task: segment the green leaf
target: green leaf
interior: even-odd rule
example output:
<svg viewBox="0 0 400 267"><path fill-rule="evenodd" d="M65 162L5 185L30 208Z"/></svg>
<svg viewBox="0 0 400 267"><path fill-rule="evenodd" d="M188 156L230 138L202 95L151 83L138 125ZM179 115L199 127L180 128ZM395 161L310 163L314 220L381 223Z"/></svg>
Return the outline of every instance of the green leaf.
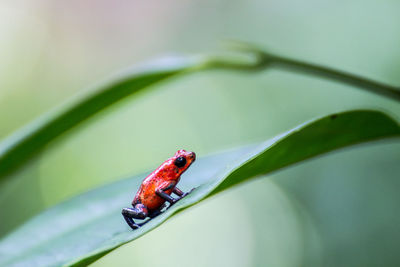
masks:
<svg viewBox="0 0 400 267"><path fill-rule="evenodd" d="M79 100L56 112L52 112L29 125L0 144L0 181L13 171L23 164L46 146L50 142L67 131L76 126L97 113L113 104L129 96L133 96L144 90L156 84L169 79L185 72L199 65L199 61L186 58L170 58L149 64L142 69L130 70L113 79L114 82L100 86L89 95Z"/></svg>
<svg viewBox="0 0 400 267"><path fill-rule="evenodd" d="M242 58L231 55L227 57L187 58L170 58L152 65L143 70L129 71L121 75L119 79L112 83L108 83L95 90L89 95L68 106L57 112L52 112L40 119L27 126L21 131L0 143L0 181L6 178L8 174L14 171L43 149L48 143L102 110L127 97L132 96L154 85L183 73L189 73L193 71L219 69L242 71L258 71L273 68L280 68L284 70L298 72L309 75L313 75L358 87L365 90L394 99L400 100L400 88L377 82L372 80L322 66L292 59L266 52L249 44L243 43L236 43L243 55L248 54L251 58Z"/></svg>
<svg viewBox="0 0 400 267"><path fill-rule="evenodd" d="M116 182L99 188L73 198L50 209L33 218L0 241L0 265L9 266L57 266L62 265L85 266L118 247L143 235L161 224L171 216L212 195L254 177L266 174L301 161L342 147L374 140L400 136L400 125L385 114L376 111L358 110L331 115L299 126L279 136L259 145L253 145L206 157L199 159L185 174L180 183L180 187L186 191L194 187L198 187L191 194L141 228L133 231L126 225L120 213L122 207L127 207L145 174Z"/></svg>

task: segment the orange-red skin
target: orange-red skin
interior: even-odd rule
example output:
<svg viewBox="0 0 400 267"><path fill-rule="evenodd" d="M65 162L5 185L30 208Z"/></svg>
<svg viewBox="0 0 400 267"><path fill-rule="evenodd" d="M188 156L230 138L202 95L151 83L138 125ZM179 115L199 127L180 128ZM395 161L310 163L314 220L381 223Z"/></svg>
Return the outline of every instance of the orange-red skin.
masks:
<svg viewBox="0 0 400 267"><path fill-rule="evenodd" d="M165 200L156 194L156 190L164 188L171 184L174 186L169 190L165 191L169 196L175 187L178 183L183 172L185 172L188 168L195 160L195 154L192 152L188 152L184 150L178 150L173 157L167 160L162 164L155 170L144 179L141 185L132 202L133 206L140 203L146 206L149 211L153 211L158 209L164 204ZM175 159L179 157L185 157L187 161L185 167L178 168L174 163Z"/></svg>

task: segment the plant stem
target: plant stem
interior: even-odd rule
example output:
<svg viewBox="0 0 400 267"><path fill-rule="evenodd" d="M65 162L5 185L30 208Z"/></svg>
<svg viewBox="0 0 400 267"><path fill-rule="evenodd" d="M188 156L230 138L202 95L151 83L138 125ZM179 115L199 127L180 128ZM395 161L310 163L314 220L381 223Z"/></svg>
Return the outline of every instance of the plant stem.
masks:
<svg viewBox="0 0 400 267"><path fill-rule="evenodd" d="M247 61L233 60L230 58L215 58L208 61L203 67L203 69L208 69L212 68L219 69L231 69L243 71L266 70L266 69L275 68L281 69L297 73L302 73L335 81L350 85L395 100L400 101L400 88L382 83L366 78L342 71L337 70L327 67L281 56L264 52L259 49L248 46L246 47L240 47L240 50L247 52L251 55L255 56L255 60Z"/></svg>
<svg viewBox="0 0 400 267"><path fill-rule="evenodd" d="M309 63L278 56L274 56L268 55L268 59L272 68L274 65L279 68L286 69L295 72L300 72L336 81L360 88L376 94L391 98L400 101L400 88L385 84L366 78L352 74L330 68L319 65Z"/></svg>

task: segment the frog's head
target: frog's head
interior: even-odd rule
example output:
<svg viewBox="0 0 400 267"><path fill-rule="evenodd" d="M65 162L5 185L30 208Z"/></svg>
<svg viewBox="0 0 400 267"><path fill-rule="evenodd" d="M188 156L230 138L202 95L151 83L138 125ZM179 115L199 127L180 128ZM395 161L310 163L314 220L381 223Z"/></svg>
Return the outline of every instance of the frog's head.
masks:
<svg viewBox="0 0 400 267"><path fill-rule="evenodd" d="M196 157L195 153L194 152L190 152L182 149L183 150L178 150L175 154L173 158L174 162L174 165L180 169L182 173L184 171L195 161Z"/></svg>

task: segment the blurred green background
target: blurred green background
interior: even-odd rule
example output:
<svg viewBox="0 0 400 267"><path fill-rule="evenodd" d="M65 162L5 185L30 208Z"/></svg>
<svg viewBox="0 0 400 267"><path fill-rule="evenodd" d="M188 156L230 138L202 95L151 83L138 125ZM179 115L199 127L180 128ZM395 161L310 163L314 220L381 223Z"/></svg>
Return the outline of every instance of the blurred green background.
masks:
<svg viewBox="0 0 400 267"><path fill-rule="evenodd" d="M121 69L158 57L173 54L195 54L221 51L219 44L224 40L243 40L285 55L338 68L392 84L400 85L400 2L395 0L283 1L101 1L0 0L0 140L38 117L58 107ZM147 235L114 251L98 261L93 266L394 266L400 266L400 215L398 205L400 201L400 143L392 140L343 150L237 187L210 199L178 215ZM180 148L193 150L200 156L237 146L265 140L308 120L329 113L358 108L371 108L385 111L399 120L400 105L396 102L336 83L305 76L272 70L258 73L207 71L172 81L135 99L127 99L108 109L52 143L24 169L14 174L15 178L0 184L0 237L44 209L91 188L154 168Z"/></svg>

